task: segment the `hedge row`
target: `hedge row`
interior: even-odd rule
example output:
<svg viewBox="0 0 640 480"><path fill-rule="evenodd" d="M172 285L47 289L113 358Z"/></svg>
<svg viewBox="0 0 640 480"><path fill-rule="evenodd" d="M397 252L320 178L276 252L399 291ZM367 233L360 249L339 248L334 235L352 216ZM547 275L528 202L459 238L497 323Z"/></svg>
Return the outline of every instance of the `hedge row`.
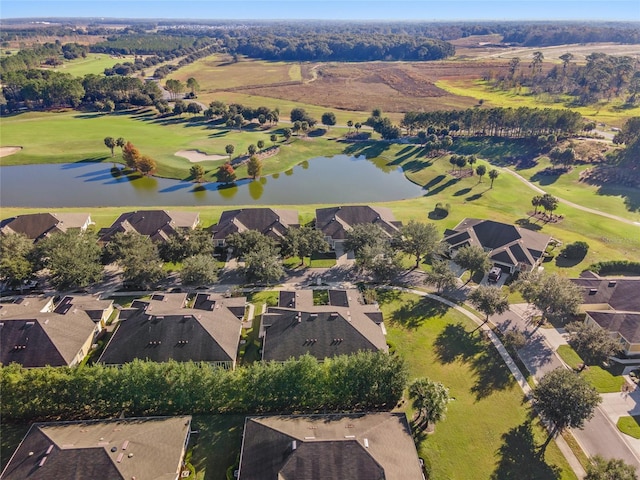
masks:
<svg viewBox="0 0 640 480"><path fill-rule="evenodd" d="M15 364L0 368L1 413L3 420L65 420L114 417L123 413L127 416L168 415L205 413L284 413L326 411L360 411L392 408L400 399L408 377L406 363L399 357L382 353L362 352L354 355L337 357L320 362L309 355L282 363L257 363L234 370L227 370L204 364L171 362L163 363L136 360L119 368L97 365L74 368L47 368L27 369Z"/></svg>
<svg viewBox="0 0 640 480"><path fill-rule="evenodd" d="M640 274L640 262L637 262L625 260L613 260L609 261L604 261L593 264L587 269L597 274L604 275L614 273L631 273Z"/></svg>

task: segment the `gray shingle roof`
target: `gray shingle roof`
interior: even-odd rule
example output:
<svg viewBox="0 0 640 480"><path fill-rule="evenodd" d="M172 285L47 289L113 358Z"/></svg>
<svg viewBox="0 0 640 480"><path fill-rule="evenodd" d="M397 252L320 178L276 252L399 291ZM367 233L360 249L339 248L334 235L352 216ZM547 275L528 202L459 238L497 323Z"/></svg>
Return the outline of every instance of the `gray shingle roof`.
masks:
<svg viewBox="0 0 640 480"><path fill-rule="evenodd" d="M94 335L96 327L90 315L83 309L89 308L90 302L85 303L84 308L65 308L56 312L51 298L25 297L18 303L0 305L0 362L5 365L14 361L26 367L57 366L70 365L83 347Z"/></svg>
<svg viewBox="0 0 640 480"><path fill-rule="evenodd" d="M166 294L147 301L138 301L132 305L132 311L126 312L99 360L106 364L120 365L136 359L147 359L158 362L170 360L204 362L235 362L241 331L241 320L231 311L226 302L233 308L237 303L242 302L244 310L244 298L223 299L222 297L216 299L200 297L197 308L183 308L187 294Z"/></svg>
<svg viewBox="0 0 640 480"><path fill-rule="evenodd" d="M600 304L608 304L613 310L640 312L640 294L640 277L610 278L602 278L589 276L573 279L571 281L583 289L583 304L587 305Z"/></svg>
<svg viewBox="0 0 640 480"><path fill-rule="evenodd" d="M368 351L388 350L382 323L382 316L377 306L360 304L358 291L353 290L332 292L331 296L339 305L314 306L310 304L303 305L299 303L294 307L269 307L262 320L263 342L263 360L284 361L292 357L297 357L308 353L321 360L325 358L343 354L355 353L361 350Z"/></svg>
<svg viewBox="0 0 640 480"><path fill-rule="evenodd" d="M593 318L599 326L611 332L615 332L619 334L630 343L635 344L640 343L640 312L627 312L605 311L587 311L587 314Z"/></svg>
<svg viewBox="0 0 640 480"><path fill-rule="evenodd" d="M367 414L252 417L246 420L240 464L239 480L265 480L294 479L298 480L351 479L422 480L422 472L415 447L405 415L398 413L371 413Z"/></svg>
<svg viewBox="0 0 640 480"><path fill-rule="evenodd" d="M30 429L3 472L2 478L8 480L20 479L45 480L57 479L72 480L90 479L94 480L133 479L175 480L180 470L185 446L189 434L191 416L177 417L159 417L35 424Z"/></svg>
<svg viewBox="0 0 640 480"><path fill-rule="evenodd" d="M454 249L469 245L479 246L490 252L490 257L493 261L515 266L522 263L530 267L537 264L542 256L547 245L551 239L550 236L515 226L490 220L467 218L462 221L452 230L446 230L444 240Z"/></svg>

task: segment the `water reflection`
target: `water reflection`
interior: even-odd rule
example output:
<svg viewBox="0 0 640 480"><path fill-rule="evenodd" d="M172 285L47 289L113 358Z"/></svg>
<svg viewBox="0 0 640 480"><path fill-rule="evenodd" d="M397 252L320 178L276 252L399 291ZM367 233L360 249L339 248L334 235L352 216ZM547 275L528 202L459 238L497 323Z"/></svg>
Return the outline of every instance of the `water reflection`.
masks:
<svg viewBox="0 0 640 480"><path fill-rule="evenodd" d="M71 164L31 165L0 167L0 203L5 206L44 207L137 206L218 204L222 205L340 203L391 201L422 196L425 192L420 187L408 181L400 168L383 159L371 161L364 158L339 155L334 157L313 159L286 171L284 176L277 174L254 181L246 179L238 181L233 185L222 186L214 182L197 185L188 181L142 176L104 163L78 162Z"/></svg>

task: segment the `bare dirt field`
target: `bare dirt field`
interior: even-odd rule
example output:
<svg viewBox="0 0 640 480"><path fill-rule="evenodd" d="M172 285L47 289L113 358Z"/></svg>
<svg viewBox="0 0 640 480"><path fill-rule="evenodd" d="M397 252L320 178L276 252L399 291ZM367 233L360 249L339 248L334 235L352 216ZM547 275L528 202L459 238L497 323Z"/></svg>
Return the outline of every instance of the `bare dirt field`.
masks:
<svg viewBox="0 0 640 480"><path fill-rule="evenodd" d="M8 146L6 147L0 147L0 158L8 156L16 153L23 149L19 146Z"/></svg>
<svg viewBox="0 0 640 480"><path fill-rule="evenodd" d="M204 153L197 150L181 150L174 153L176 154L174 155L188 159L190 162L195 163L207 161L213 161L225 159L229 158L228 156L216 155L209 155Z"/></svg>
<svg viewBox="0 0 640 480"><path fill-rule="evenodd" d="M243 93L284 99L346 110L367 111L374 107L380 108L385 112L404 112L414 110L431 110L472 107L476 102L471 99L450 94L433 84L441 78L458 77L480 78L488 71L494 71L507 68L506 61L497 60L486 62L460 62L452 61L409 63L399 62L334 63L316 64L310 69L304 69L304 73L310 74L311 78L300 84L281 86L267 86L243 89Z"/></svg>

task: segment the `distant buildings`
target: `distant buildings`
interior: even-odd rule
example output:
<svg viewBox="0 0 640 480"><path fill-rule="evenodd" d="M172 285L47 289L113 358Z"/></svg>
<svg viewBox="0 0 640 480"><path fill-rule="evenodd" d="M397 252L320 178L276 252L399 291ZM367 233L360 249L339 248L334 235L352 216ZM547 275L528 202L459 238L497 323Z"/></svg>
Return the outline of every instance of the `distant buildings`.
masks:
<svg viewBox="0 0 640 480"><path fill-rule="evenodd" d="M101 229L98 234L100 242L104 244L109 243L116 233L122 233L135 232L141 235L149 237L153 242L165 242L179 230L192 230L199 224L199 213L193 212L156 210L143 210L124 213L118 217L114 223L109 227Z"/></svg>
<svg viewBox="0 0 640 480"><path fill-rule="evenodd" d="M210 228L213 236L214 245L218 247L224 247L227 237L234 233L241 233L250 230L255 230L273 239L280 244L289 228L295 228L299 227L298 212L294 210L288 210L265 208L246 208L242 209L224 211L218 223Z"/></svg>

